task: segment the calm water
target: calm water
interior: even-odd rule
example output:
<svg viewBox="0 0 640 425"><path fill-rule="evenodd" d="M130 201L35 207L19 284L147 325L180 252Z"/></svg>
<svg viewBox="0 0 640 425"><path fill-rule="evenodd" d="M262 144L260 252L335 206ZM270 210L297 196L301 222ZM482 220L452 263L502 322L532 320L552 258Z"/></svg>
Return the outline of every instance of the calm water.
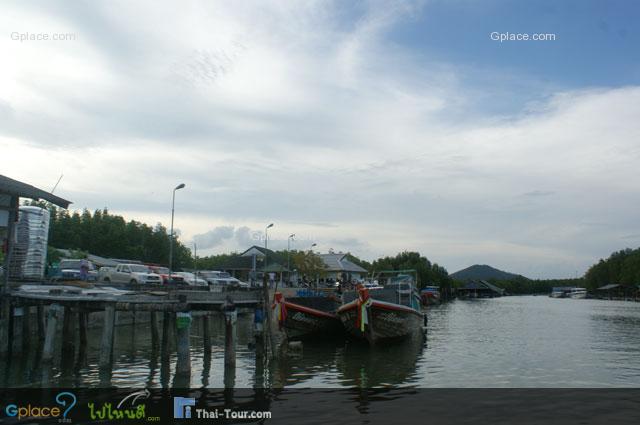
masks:
<svg viewBox="0 0 640 425"><path fill-rule="evenodd" d="M302 352L273 361L266 370L256 370L254 352L247 347L251 340L252 315L239 316L237 362L236 376L223 375L223 324L216 320L214 328L214 345L209 355L202 348L202 335L196 319L192 331L192 373L190 382L174 381L175 354L167 361L162 361L158 352L151 349L150 332L144 325L117 327L113 373L99 372L98 363L99 331L90 331L88 356L84 365L69 361L63 367L59 358L50 369L40 367L37 350L3 363L0 369L3 387L22 386L84 386L153 387L182 386L219 388L224 386L253 387L257 384L278 387L375 387L382 386L405 387L639 387L640 380L640 303L612 301L557 299L530 296L454 302L429 309L429 324L426 338L416 338L395 346L370 348L354 342L305 343Z"/></svg>

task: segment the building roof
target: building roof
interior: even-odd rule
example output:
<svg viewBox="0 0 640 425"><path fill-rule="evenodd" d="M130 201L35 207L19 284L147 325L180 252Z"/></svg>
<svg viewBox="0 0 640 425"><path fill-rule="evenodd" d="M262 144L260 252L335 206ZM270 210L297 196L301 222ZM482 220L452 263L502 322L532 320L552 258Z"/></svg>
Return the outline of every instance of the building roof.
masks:
<svg viewBox="0 0 640 425"><path fill-rule="evenodd" d="M608 284L601 287L597 288L597 290L608 290L617 288L622 286L619 284Z"/></svg>
<svg viewBox="0 0 640 425"><path fill-rule="evenodd" d="M347 254L339 253L329 253L327 254L319 254L325 265L326 270L330 272L340 272L363 273L367 273L367 270L350 261L346 258Z"/></svg>
<svg viewBox="0 0 640 425"><path fill-rule="evenodd" d="M287 268L277 263L270 263L268 266L259 270L260 271L269 273L270 272L275 272L279 273L284 272L288 272Z"/></svg>
<svg viewBox="0 0 640 425"><path fill-rule="evenodd" d="M504 289L496 286L484 280L478 281L473 281L466 283L464 287L458 288L461 290L490 290L497 293L502 294L504 293Z"/></svg>
<svg viewBox="0 0 640 425"><path fill-rule="evenodd" d="M8 194L14 196L29 198L36 200L45 200L65 209L68 208L71 202L46 191L16 180L10 178L0 174L0 194Z"/></svg>

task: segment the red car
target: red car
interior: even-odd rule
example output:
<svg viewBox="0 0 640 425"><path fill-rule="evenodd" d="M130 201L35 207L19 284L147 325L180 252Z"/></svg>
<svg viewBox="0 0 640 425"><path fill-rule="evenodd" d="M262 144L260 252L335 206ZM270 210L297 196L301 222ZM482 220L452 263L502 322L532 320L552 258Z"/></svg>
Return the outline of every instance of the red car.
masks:
<svg viewBox="0 0 640 425"><path fill-rule="evenodd" d="M184 278L180 275L173 273L171 275L171 279L169 279L169 269L166 267L154 265L147 265L152 272L160 275L162 279L162 284L170 284L168 283L180 284L185 283Z"/></svg>

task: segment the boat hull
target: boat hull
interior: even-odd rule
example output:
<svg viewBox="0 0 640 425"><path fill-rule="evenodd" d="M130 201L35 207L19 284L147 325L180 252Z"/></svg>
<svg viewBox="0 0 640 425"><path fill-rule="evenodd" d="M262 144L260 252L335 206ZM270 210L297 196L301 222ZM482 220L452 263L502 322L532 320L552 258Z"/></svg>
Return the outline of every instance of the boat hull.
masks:
<svg viewBox="0 0 640 425"><path fill-rule="evenodd" d="M424 322L424 316L421 312L405 306L380 301L372 299L367 309L368 318L368 322L363 331L359 325L358 316L358 304L356 300L341 307L338 311L338 315L347 333L356 338L366 340L371 344L375 344L387 341L403 339L421 332Z"/></svg>
<svg viewBox="0 0 640 425"><path fill-rule="evenodd" d="M293 339L303 339L311 337L331 337L342 336L344 333L341 323L337 315L331 311L324 311L300 304L291 299L284 302L287 310L287 316L284 322L284 327L286 330L288 338Z"/></svg>

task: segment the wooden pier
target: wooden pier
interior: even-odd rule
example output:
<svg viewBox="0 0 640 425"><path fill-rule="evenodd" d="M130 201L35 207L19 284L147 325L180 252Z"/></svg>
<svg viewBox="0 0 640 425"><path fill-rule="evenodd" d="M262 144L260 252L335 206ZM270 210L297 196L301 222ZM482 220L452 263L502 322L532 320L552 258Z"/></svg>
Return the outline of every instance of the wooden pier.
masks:
<svg viewBox="0 0 640 425"><path fill-rule="evenodd" d="M235 378L235 354L237 335L237 310L243 307L256 314L256 324L264 317L269 317L264 310L264 292L262 288L256 290L215 292L177 289L165 290L130 291L112 288L85 288L67 285L32 285L24 284L3 295L1 305L5 314L1 324L0 355L22 353L35 341L42 345L42 363L49 366L57 357L54 349L61 346L63 360L75 357L77 340L79 357L87 351L87 328L89 324L101 327L99 367L108 371L112 368L115 329L118 314L122 312L148 313L152 345L160 349L161 354L166 360L174 341L177 353L176 376L182 376L182 382L188 382L191 371L191 328L193 320L202 320L204 352L210 351L212 338L209 322L211 315L221 315L225 321L225 383L232 384ZM269 355L265 347L269 348L269 330L278 326L256 326L256 362L263 362L262 355Z"/></svg>

